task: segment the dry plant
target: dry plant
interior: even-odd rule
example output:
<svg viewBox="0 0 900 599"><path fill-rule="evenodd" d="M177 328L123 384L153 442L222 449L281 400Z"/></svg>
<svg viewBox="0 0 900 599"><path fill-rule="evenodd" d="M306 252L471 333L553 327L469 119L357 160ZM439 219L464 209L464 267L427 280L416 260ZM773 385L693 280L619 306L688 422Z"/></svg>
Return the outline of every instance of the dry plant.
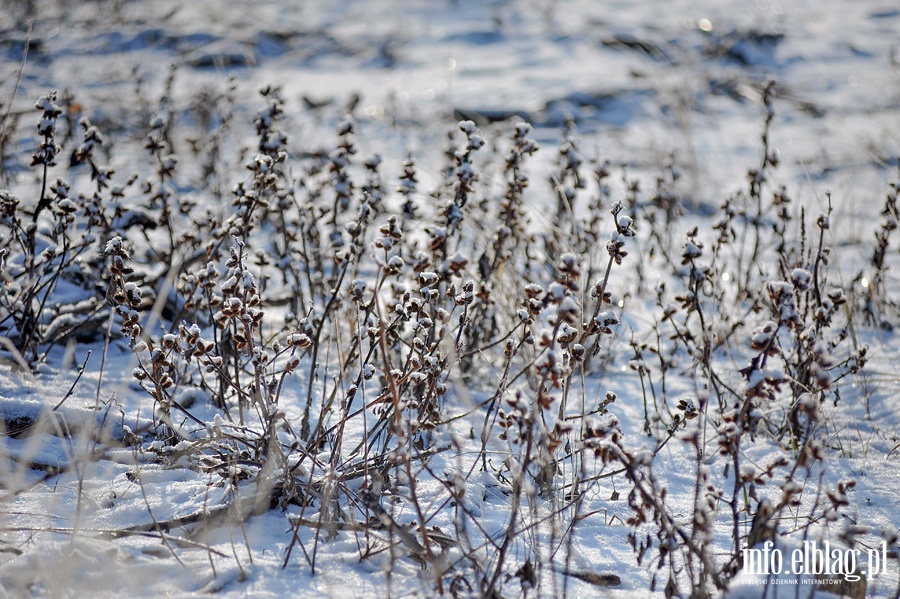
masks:
<svg viewBox="0 0 900 599"><path fill-rule="evenodd" d="M839 382L864 367L867 349L853 335L856 314L882 324L894 313L884 288L885 254L896 220L896 186L885 204L885 222L876 232L869 297L853 296L829 275L831 209L809 222L804 210L793 210L786 190L767 183L779 160L768 144L778 86L765 84L762 163L748 173L748 189L723 201L711 236L699 230L678 194L679 170L668 163L647 195L623 167L621 192L614 187L611 161L583 159L574 121L567 120L551 187L555 202L552 223L530 217L528 160L539 149L526 122L511 123L502 142L487 145L484 131L465 120L450 133L445 166L432 192L423 192L417 164L428 159L410 155L392 176L380 156L360 157L353 117L333 118L333 142L297 153L282 124L287 110L276 87L261 89L262 107L254 119L255 146L239 154L246 168L238 175L219 165L233 127L233 89L206 95L200 133L188 137L170 99L174 70L144 129L147 162L142 175L121 176L102 164L100 148L113 153L100 129L81 119L80 141L68 170L58 165L61 108L53 92L38 100L37 188L0 192L0 329L21 363L36 369L59 344L104 343L104 352L129 354L151 418L145 427L101 442L127 444L158 462L205 472L231 499L192 516L135 527L120 534L154 531L175 554L203 530L242 523L269 509L286 510L291 528L284 564L300 558L315 572L319 545L343 534L357 538L360 557L417 561L435 591L460 597L569 593L570 579L597 586L617 585L616 575L586 572L572 565L572 537L589 518L628 528L637 564L651 563L652 585L670 596L712 596L737 573L742 548L779 534L779 518L805 509L804 535L845 505L841 487L808 505L799 498L817 486L832 426L820 406L839 400ZM643 430L623 433L615 391L593 401L594 388L616 386L607 366L618 360L630 365L643 391ZM693 465L692 514L676 513L657 460L668 443L683 443ZM631 516L622 524L585 507L607 481L624 488ZM748 462L744 449L759 435L784 448L765 465ZM190 150L202 169L189 195L174 144ZM652 311L651 326L627 332L621 323L633 301ZM696 393L673 399L666 382L677 372L688 372ZM505 515L500 531L484 526L481 515L489 501ZM204 194L224 200L230 186L230 205L218 212L191 198ZM724 521L732 532L726 555L714 541L713 528ZM61 178L69 172L93 183L79 192ZM453 511L453 530L432 523L447 508ZM669 282L649 291L652 269L665 272ZM441 490L422 495L421 479L438 480Z"/></svg>

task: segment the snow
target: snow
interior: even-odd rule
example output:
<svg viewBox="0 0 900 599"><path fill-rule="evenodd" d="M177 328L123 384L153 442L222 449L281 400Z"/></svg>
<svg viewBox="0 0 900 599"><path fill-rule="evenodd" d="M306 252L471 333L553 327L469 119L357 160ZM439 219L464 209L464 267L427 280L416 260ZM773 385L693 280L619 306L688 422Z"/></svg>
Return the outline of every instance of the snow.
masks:
<svg viewBox="0 0 900 599"><path fill-rule="evenodd" d="M723 199L747 185L747 169L760 165L761 85L771 75L779 80L770 148L780 163L768 185L785 186L810 219L828 211L831 282L864 294L875 280L868 253L890 180L896 180L900 145L900 11L889 1L585 0L345 0L333 2L210 0L40 1L5 5L0 13L0 115L9 111L21 122L7 144L0 183L31 207L37 202L35 174L26 168L43 135L60 128L63 91L72 91L92 140L80 149L116 171L116 184L135 173L138 187L157 175L146 167L145 138L122 133L192 126L205 118L233 131L217 160L239 180L249 173L242 164L259 150L259 172L273 169L272 152L314 152L356 127L357 158L377 154L393 188L409 156L415 159L421 181L401 180L412 201L430 206L448 130L459 120L468 144L456 152L458 185L503 182L503 171L480 158L509 130L510 118L526 117L539 149L530 157L525 211L536 223L552 222L558 194L551 185L567 116L573 117L580 145L561 158L588 174L588 161L612 160L609 194L620 201L633 177L651 190L663 164L674 163L688 222L701 228L695 240L672 234L670 260L696 260L702 272L713 258L712 215ZM171 410L183 441L175 446L132 443L163 418L130 375L141 370L123 341L109 347L97 339L49 348L46 364L28 373L5 344L0 344L0 411L7 428L0 442L0 590L6 596L154 596L350 597L435 596L437 575L407 541L385 551L386 528L418 522L410 502L384 503L380 529L342 520L343 529L317 535L318 508L257 506L264 493L251 481L263 466L248 459L222 465L198 449L201 440L233 443L249 437L255 426L227 423L210 393L179 389L176 401L208 424L203 426ZM556 505L548 500L523 507L532 529L508 528L516 472L524 468L510 440L481 437L490 396L468 380L440 381L454 398L454 420L427 466L392 482L405 493L417 492L432 533L444 564L466 572L461 527L477 542L470 554L489 564L507 535L517 561L563 555L569 572L618 575L615 588L544 568L536 576L540 596L629 597L663 596L667 573L653 568L653 551L638 565L628 527L630 483L601 462L602 450L621 452L609 438L617 429L631 443L634 466L651 464L661 480L649 483L685 527L694 520L698 462L689 436L669 438L665 422L646 418L645 405L657 403L643 376L667 361L665 341L651 336L656 285L678 285L664 268L642 273L634 260L649 242L636 213L616 213L611 244L625 244L624 274L607 289L616 300L595 315L609 364L603 375L575 384L588 413L613 389L619 398L592 416L599 440L595 472L571 534L547 524ZM841 401L818 403L811 392L801 396L800 411L827 422L826 462L788 483L783 469L753 491L767 497L797 491L781 529L792 530L825 501L826 490L852 477L837 523L817 523L815 533L837 536L842 523L862 526L860 546L873 546L900 528L896 476L900 423L899 342L886 314L878 324L844 332L857 346L870 346L869 365L837 382ZM576 315L589 300L559 281L527 285L529 311L515 297L496 300L525 328L533 325L544 302L556 302L559 316ZM185 170L184 180L165 184L177 201L201 201L212 214L231 214L230 195L194 197L187 179L200 180L203 169L183 135L153 168ZM797 323L805 316L800 294L814 284L815 246L800 269L788 267L769 287L779 323ZM808 575L769 578L740 570L723 596L734 599L810 596ZM691 424L706 420L708 393L698 372L672 366L666 373L666 395L685 399ZM741 478L763 478L774 456L802 454L761 430L741 447ZM277 85L288 109L284 120L291 142L271 137L263 148L238 122L272 125L271 107L260 111L258 88ZM366 362L343 410L360 410L406 374ZM74 207L69 191L93 189L89 172L68 165L78 134L55 157L67 183L51 184L55 211ZM737 377L743 355L731 354L736 376L720 383L758 389L799 376L771 363ZM295 352L316 350L311 324L322 314L300 305L289 333L273 331ZM451 247L443 264L417 274L423 289L437 289L446 273L479 261L464 248ZM730 495L735 473L709 433L702 465ZM299 429L308 382L290 378L283 392L284 420ZM609 259L604 243L585 256L563 235L562 265L584 271ZM394 254L397 238L386 232L379 242L385 276L416 268L416 256ZM868 581L868 597L892 597L900 583L895 539L886 572ZM771 349L793 332L771 320L751 333L746 348ZM712 517L714 554L730 551L729 506L723 500ZM298 471L324 485L336 463L325 445ZM128 205L135 188L124 186L116 226L143 229L144 212ZM593 340L577 339L582 322L567 319L558 330L577 356L591 355ZM235 267L221 290L271 284ZM357 498L383 482L370 470L346 484ZM401 233L439 243L451 233L431 223ZM379 297L371 272L351 284L361 303ZM79 312L56 314L60 331L83 320L82 297L65 297ZM506 394L502 409L527 417L531 400ZM168 291L145 286L158 315L171 308ZM573 365L555 349L541 361L556 375ZM133 249L119 236L100 242L119 261ZM329 370L323 368L309 388L323 406ZM213 97L233 97L235 123L226 122ZM38 255L49 263L71 249L37 244ZM458 295L459 306L472 305L481 289L469 282ZM513 568L500 596L525 594ZM476 376L507 385L499 361ZM792 408L774 401L748 411L748 418ZM187 349L177 333L152 327L171 348ZM351 159L339 149L322 159L337 170ZM468 215L454 203L447 210L448 230ZM882 273L891 298L898 295L896 269ZM832 347L814 345L809 352L833 364ZM697 336L715 344L729 333L709 328ZM348 246L364 216L334 240ZM240 312L250 297L223 299L230 312ZM723 437L739 437L738 421L722 425ZM142 288L129 280L123 290L141 300ZM331 190L355 193L337 174ZM190 337L208 336L197 324L185 323ZM723 285L737 285L740 273L722 273ZM486 447L487 470L470 456ZM729 304L736 321L755 314ZM407 378L427 388L428 375L418 372ZM26 39L32 44L18 83ZM899 266L894 245L887 264Z"/></svg>

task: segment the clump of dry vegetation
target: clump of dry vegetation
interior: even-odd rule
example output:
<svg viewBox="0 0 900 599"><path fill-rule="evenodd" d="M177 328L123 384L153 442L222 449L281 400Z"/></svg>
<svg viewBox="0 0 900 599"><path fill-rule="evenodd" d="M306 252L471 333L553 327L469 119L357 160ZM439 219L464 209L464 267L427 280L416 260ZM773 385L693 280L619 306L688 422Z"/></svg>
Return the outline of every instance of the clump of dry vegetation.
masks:
<svg viewBox="0 0 900 599"><path fill-rule="evenodd" d="M812 215L768 181L779 160L768 144L778 87L769 82L761 91L765 109L760 163L749 171L746 189L724 199L711 221L692 214L679 194L677 166L666 166L648 192L624 170L618 183L613 160L584 158L574 122L566 123L549 187L529 178L529 162L538 149L527 122L504 122L483 131L467 120L453 127L437 183L426 189L418 166L434 157L409 156L391 173L382 157L361 155L353 116L331 115L335 136L321 147L290 139L283 120L287 109L276 87L261 89L254 146L230 155L244 170L230 168L225 156L235 122L230 89L180 113L162 102L142 132L146 161L136 173L120 173L105 165L120 148L86 118L74 123L55 92L39 99L33 168L38 184L18 183L0 193L0 333L7 341L2 353L30 372L57 365L63 347L78 356L98 347L105 358L84 363L100 371L128 359L149 421L102 442L125 444L161 463L218 474L218 485L236 488L233 505L217 506L228 526L267 510L283 510L291 524L285 564L297 559L316 571L318 545L340 535L355 535L362 560L387 551L391 560L418 561L436 592L485 597L565 593L572 579L599 586L617 585L617 576L581 571L569 561L575 530L593 523L626 528L638 564L650 564L653 588L672 596L709 596L725 587L740 567L741 548L784 533L778 522L789 514L803 523L793 535L820 534L846 504L845 489L816 490L836 426L822 406L839 404L842 381L863 370L868 353L855 332L866 326L894 327L898 310L885 284L886 252L896 240L896 183L891 187L866 271L871 283L863 296L831 274L831 209ZM655 459L668 444L681 444L694 468L690 513L676 510ZM622 430L623 377L611 368L625 364L644 395L624 400L641 406L641 430ZM214 519L197 517L153 524L162 536L217 525ZM743 449L760 437L781 449L766 463L749 462ZM593 506L600 491L611 502L628 502L628 518L609 519ZM529 189L553 198L545 219L537 216ZM482 524L486 501L505 515L500 528ZM203 106L199 132L184 133L186 114ZM675 377L686 377L693 393L670 392ZM730 528L728 547L714 542L717 525ZM452 530L432 523L443 511L452 511ZM419 484L423 479L440 483L424 500Z"/></svg>

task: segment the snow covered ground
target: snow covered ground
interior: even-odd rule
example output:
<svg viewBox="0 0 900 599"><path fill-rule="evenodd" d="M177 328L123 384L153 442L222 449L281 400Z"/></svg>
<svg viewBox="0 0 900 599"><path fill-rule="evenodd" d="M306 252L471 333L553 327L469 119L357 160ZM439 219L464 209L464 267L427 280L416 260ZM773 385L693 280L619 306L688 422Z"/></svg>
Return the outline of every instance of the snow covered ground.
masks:
<svg viewBox="0 0 900 599"><path fill-rule="evenodd" d="M515 121L528 121L540 150L530 159L525 209L536 235L554 227L558 197L552 186L567 116L571 116L591 195L601 192L589 171L609 159L611 200L625 200L631 180L640 181L643 211L659 177L679 173L669 187L686 211L663 238L634 212L636 235L609 288L619 320L597 368L572 382L572 396L595 407L609 390L619 396L609 407L636 459L652 466L655 493L666 487L668 515L690 530L704 478L719 494L706 552L722 569L733 548L732 500L740 500L740 535L747 535L764 496L777 504L790 477L802 491L779 513L778 532L786 555L809 535L855 543L864 555L887 539L880 573L869 576L866 597L897 597L900 580L898 565L900 405L898 319L897 232L891 233L882 273L870 263L890 181L897 181L900 133L900 10L890 1L543 0L338 0L330 2L211 0L39 0L0 4L0 114L4 114L0 188L14 191L30 218L40 192L41 172L28 167L37 144L35 100L54 89L66 103L60 131L73 127L52 173L91 195L91 172L69 158L81 142L76 119L86 117L110 140L98 157L115 170L114 185L138 176L122 203L139 202L142 181L157 178L157 164L148 160L144 134L167 130L179 164L171 189L211 213L229 215L232 186L251 177L246 167L258 149L253 120L265 103L257 91L268 84L280 88L290 157L306 157L335 148L340 117L354 115L358 188L364 159L380 154L389 211L401 212L397 187L407 155L416 158L420 211L429 216L441 200L427 193L441 184L448 136L459 120L473 120L495 158L473 163L498 198L505 182L502 159ZM0 307L7 344L0 348L0 408L7 430L0 448L0 591L10 596L196 596L309 597L482 596L478 572L496 573L495 596L643 597L666 592L670 565L662 565L653 521L632 528L631 480L600 460L584 460L596 477L575 503L564 485L547 495L531 480L519 498L512 448L495 436L482 444L486 406L502 378L502 339L470 378L450 377L443 421L411 472L391 472L392 486L369 473L348 474L359 461L332 459L334 446L298 447L285 440L286 464L320 494L307 506L289 502L269 510L262 465L247 456L214 468L196 457L212 438L248 435L253 426L231 428L207 391L183 389L177 399L191 415L172 425L184 438L171 445L152 437L155 403L131 376L138 363L121 336L105 347L103 333L55 344L33 372L19 367L6 305ZM796 227L803 208L814 258L818 215L833 207L827 232L829 283L845 288L855 319L834 354L868 345L867 366L838 380L817 409L822 460L796 470L805 448L789 435L761 434L740 442L741 473L759 477L779 455L789 460L763 485L735 488L731 457L717 454L718 416L704 413L670 435L679 398L709 396L697 355L688 355L661 319L656 289L669 286L661 303L674 302L687 232L695 225L707 249L713 246L723 201L748 187L747 170L760 167L766 81L778 80L768 148L778 151L777 168L767 168L766 198L785 185ZM768 306L742 307L733 287L747 258L721 259L715 275L724 314L716 363L734 366L721 385L751 387L738 373L755 354L738 333L732 343L724 328L766 321ZM725 594L736 597L809 597L816 587L792 574L765 586L765 575L743 571ZM293 430L300 430L309 381L303 366L285 383L279 406ZM328 529L326 465L340 462L339 516ZM345 455L378 416L376 406L366 420L348 419ZM379 516L362 498L383 481L388 512ZM671 404L647 423L648 383ZM329 370L309 387L320 393L350 386ZM680 437L704 421L702 459ZM788 411L790 380L761 418ZM52 301L70 305L83 299L76 285L62 286ZM143 236L130 227L131 243L163 244L162 227ZM862 312L878 276L883 297L867 320ZM606 267L607 253L600 244L577 260ZM147 261L140 270L163 282L168 265ZM295 325L284 303L265 308L282 324ZM573 458L558 473L563 483L578 476ZM679 571L677 592L689 597L688 573ZM358 391L370 401L380 392L374 382ZM642 371L631 342L645 343ZM673 353L657 358L651 348L670 343ZM844 503L829 515L829 492ZM160 114L170 129L147 127ZM763 270L779 279L777 259ZM407 233L428 240L423 224ZM645 533L651 548L638 559ZM794 327L779 330L786 345Z"/></svg>

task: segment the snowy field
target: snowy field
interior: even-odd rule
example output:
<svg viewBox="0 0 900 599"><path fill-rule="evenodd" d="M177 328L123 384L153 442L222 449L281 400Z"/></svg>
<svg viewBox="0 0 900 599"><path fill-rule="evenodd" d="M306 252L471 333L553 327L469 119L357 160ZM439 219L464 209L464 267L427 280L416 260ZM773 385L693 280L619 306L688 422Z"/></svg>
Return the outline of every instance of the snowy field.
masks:
<svg viewBox="0 0 900 599"><path fill-rule="evenodd" d="M900 374L900 235L897 209L900 145L900 10L894 1L534 0L259 0L0 0L0 594L12 597L649 597L900 597Z"/></svg>

